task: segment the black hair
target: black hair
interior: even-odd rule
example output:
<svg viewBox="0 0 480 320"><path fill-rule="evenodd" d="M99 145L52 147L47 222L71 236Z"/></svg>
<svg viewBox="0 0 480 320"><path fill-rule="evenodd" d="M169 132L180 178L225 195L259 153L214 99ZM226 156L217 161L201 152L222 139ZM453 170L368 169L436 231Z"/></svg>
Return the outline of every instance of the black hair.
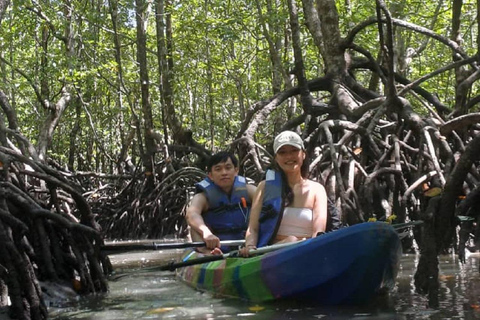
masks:
<svg viewBox="0 0 480 320"><path fill-rule="evenodd" d="M207 172L211 172L213 166L219 163L227 162L230 158L235 168L239 167L238 166L238 160L234 154L230 152L226 151L221 151L211 156L207 163Z"/></svg>

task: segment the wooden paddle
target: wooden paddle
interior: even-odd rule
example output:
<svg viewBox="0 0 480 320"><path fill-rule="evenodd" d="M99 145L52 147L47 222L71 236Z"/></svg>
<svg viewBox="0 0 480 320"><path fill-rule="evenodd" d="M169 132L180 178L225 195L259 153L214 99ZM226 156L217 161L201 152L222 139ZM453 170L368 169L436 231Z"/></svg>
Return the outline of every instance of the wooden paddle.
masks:
<svg viewBox="0 0 480 320"><path fill-rule="evenodd" d="M106 242L101 248L101 250L110 253L117 253L133 251L159 250L178 249L191 248L202 247L206 246L204 242L184 242L176 243L162 242L128 241L120 241L118 242ZM221 246L240 246L244 244L244 239L240 240L228 240L220 242Z"/></svg>

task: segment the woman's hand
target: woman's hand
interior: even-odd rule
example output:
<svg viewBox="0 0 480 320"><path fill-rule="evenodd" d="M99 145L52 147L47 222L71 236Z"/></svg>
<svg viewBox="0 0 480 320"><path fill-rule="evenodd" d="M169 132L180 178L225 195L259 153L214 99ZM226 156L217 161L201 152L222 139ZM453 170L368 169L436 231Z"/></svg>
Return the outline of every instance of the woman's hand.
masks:
<svg viewBox="0 0 480 320"><path fill-rule="evenodd" d="M221 249L217 247L212 250L209 249L205 247L200 247L202 248L196 248L196 251L201 253L205 255L222 255L223 253Z"/></svg>
<svg viewBox="0 0 480 320"><path fill-rule="evenodd" d="M239 255L242 257L249 257L249 254L250 250L255 250L257 249L255 245L248 245L244 247L242 247L239 251Z"/></svg>

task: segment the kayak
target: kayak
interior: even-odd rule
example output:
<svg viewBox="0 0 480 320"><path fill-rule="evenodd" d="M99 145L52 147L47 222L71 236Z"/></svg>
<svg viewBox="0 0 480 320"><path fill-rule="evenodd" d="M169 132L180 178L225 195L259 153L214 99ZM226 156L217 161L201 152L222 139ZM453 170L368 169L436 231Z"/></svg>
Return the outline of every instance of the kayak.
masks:
<svg viewBox="0 0 480 320"><path fill-rule="evenodd" d="M233 297L255 302L263 302L286 299L312 302L323 305L358 304L366 303L382 288L390 288L394 286L401 254L401 244L397 233L391 225L383 222L368 222L354 225L283 247L275 251L247 258L230 256L222 260L192 265L177 270L177 276L188 285L199 290L211 292L218 297ZM185 252L184 261L203 257L197 251Z"/></svg>

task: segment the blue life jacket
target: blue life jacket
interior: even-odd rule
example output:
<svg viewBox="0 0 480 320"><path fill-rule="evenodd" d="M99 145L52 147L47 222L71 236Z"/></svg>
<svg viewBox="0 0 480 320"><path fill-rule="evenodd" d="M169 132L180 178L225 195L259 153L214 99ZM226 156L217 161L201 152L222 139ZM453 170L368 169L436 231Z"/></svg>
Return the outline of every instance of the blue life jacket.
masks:
<svg viewBox="0 0 480 320"><path fill-rule="evenodd" d="M262 247L271 244L277 232L280 225L283 212L282 185L282 178L281 173L273 170L267 170L266 174L262 208L259 219L259 227L257 247Z"/></svg>
<svg viewBox="0 0 480 320"><path fill-rule="evenodd" d="M208 228L221 240L241 240L245 238L245 233L248 226L248 220L250 211L251 203L247 190L247 185L245 177L241 176L236 176L230 197L208 177L196 184L197 193L202 191L208 200L208 211L203 214L203 219ZM221 247L222 252L227 252L231 249L227 247Z"/></svg>
<svg viewBox="0 0 480 320"><path fill-rule="evenodd" d="M271 244L275 237L281 222L283 214L282 183L282 178L281 173L273 170L267 170L266 175L262 209L260 214L259 223L259 232L257 244L257 248ZM336 230L342 227L340 215L333 201L328 198L327 209L327 221L326 232Z"/></svg>

